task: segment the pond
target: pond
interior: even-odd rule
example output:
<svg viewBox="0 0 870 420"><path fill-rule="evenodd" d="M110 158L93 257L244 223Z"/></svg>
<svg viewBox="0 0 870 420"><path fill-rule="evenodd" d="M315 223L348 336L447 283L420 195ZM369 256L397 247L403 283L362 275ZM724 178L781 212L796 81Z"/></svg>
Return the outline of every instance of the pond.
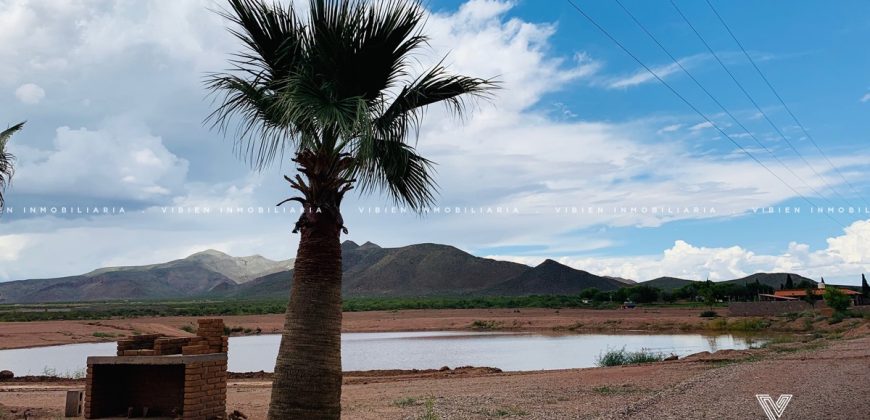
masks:
<svg viewBox="0 0 870 420"><path fill-rule="evenodd" d="M729 335L671 334L597 334L547 335L524 333L452 332L393 332L389 333L346 333L342 335L343 369L347 371L385 369L435 369L445 366L455 367L468 365L494 367L507 371L521 371L593 367L599 355L611 349L642 350L682 356L697 352L747 348L760 341ZM0 370L9 369L19 376L30 375L55 374L59 376L81 376L84 370L87 356L109 356L115 354L116 343L92 343L0 351ZM229 370L233 372L269 371L273 369L280 338L279 334L230 338Z"/></svg>

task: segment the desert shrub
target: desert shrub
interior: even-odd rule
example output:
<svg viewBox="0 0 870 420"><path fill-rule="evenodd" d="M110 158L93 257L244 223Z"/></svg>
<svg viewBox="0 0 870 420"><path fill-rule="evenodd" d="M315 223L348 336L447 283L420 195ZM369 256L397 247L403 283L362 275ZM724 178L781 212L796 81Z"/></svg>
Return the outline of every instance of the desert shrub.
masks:
<svg viewBox="0 0 870 420"><path fill-rule="evenodd" d="M491 320L476 320L471 323L471 328L482 330L491 330L500 328L502 325L502 323L497 321Z"/></svg>
<svg viewBox="0 0 870 420"><path fill-rule="evenodd" d="M727 318L716 318L708 323L707 327L712 330L721 331L742 331L747 332L764 330L770 326L770 322L764 319L758 318L749 318L733 320L729 322Z"/></svg>
<svg viewBox="0 0 870 420"><path fill-rule="evenodd" d="M409 406L414 405L417 403L417 399L413 397L402 397L404 398L400 398L393 401L393 405L404 408L405 407Z"/></svg>
<svg viewBox="0 0 870 420"><path fill-rule="evenodd" d="M424 411L420 419L423 420L439 420L439 416L437 414L434 409L434 401L430 398L426 398L424 405Z"/></svg>
<svg viewBox="0 0 870 420"><path fill-rule="evenodd" d="M850 302L850 298L837 288L830 287L825 290L824 298L828 306L836 312L844 312L848 309Z"/></svg>
<svg viewBox="0 0 870 420"><path fill-rule="evenodd" d="M702 312L701 311L700 317L705 318L714 318L718 316L718 313L712 310L706 310Z"/></svg>
<svg viewBox="0 0 870 420"><path fill-rule="evenodd" d="M843 321L847 316L844 312L843 312L838 311L833 314L829 320L829 324L837 324Z"/></svg>
<svg viewBox="0 0 870 420"><path fill-rule="evenodd" d="M793 321L797 319L801 316L801 314L797 312L789 312L781 315L781 316L785 318L789 321Z"/></svg>
<svg viewBox="0 0 870 420"><path fill-rule="evenodd" d="M599 355L596 360L596 365L601 367L612 366L617 366L634 364L647 363L662 361L665 357L663 354L651 352L644 349L634 352L628 351L624 348L617 350L609 350L603 354Z"/></svg>
<svg viewBox="0 0 870 420"><path fill-rule="evenodd" d="M763 319L750 318L748 319L739 319L732 322L727 325L727 329L731 331L757 331L762 330L770 326L769 322Z"/></svg>

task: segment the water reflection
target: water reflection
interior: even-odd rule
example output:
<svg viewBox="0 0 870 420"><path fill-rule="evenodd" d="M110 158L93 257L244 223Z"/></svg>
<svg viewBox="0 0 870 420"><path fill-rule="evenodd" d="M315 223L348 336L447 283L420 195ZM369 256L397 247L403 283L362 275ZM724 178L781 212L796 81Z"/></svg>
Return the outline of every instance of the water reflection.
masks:
<svg viewBox="0 0 870 420"><path fill-rule="evenodd" d="M342 336L344 370L401 369L422 369L471 365L497 367L507 371L578 368L594 366L597 357L608 350L625 348L630 351L646 350L682 356L703 351L715 351L723 349L744 349L750 347L753 340L729 335L708 336L697 334L681 334L659 335L631 334L608 335L602 334L555 335L460 332L396 332L392 333L347 333ZM83 372L87 356L115 355L115 343L95 343L0 351L0 369L10 369L18 375L37 375L54 372L60 375L74 376ZM273 370L280 337L276 335L247 336L230 338L229 370L236 372Z"/></svg>

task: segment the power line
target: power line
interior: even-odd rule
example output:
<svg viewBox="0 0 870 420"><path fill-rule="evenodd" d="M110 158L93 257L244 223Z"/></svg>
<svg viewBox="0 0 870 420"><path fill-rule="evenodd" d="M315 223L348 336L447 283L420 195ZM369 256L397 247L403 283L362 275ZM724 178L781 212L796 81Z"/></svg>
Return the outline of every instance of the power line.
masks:
<svg viewBox="0 0 870 420"><path fill-rule="evenodd" d="M756 71L790 116L804 134L825 159L829 165L843 180L858 197L866 204L869 203L854 186L832 162L818 144L813 137L799 120L758 66L755 61L737 38L728 25L709 0L705 0L709 7L717 17L731 37L739 47Z"/></svg>
<svg viewBox="0 0 870 420"><path fill-rule="evenodd" d="M765 169L799 197L808 202L811 206L816 207L814 203L786 182L761 161L737 142L714 122L664 80L648 66L629 50L605 29L571 0L566 1L579 13L591 23L603 34L623 50L628 55L633 59L662 84L672 93L685 103L690 108L748 156ZM828 214L824 213L830 220L842 227L846 227Z"/></svg>
<svg viewBox="0 0 870 420"><path fill-rule="evenodd" d="M666 47L624 6L620 0L614 0L632 20L643 30L646 35L656 43L659 47L700 89L748 135L764 150L780 164L785 169L822 199L826 201L831 205L836 205L828 199L793 170L765 145L746 127L706 88L700 82L691 72L687 70Z"/></svg>
<svg viewBox="0 0 870 420"><path fill-rule="evenodd" d="M725 64L706 40L689 20L677 5L674 0L670 0L671 4L684 21L692 30L698 38L735 83L741 91L770 125L797 155L827 187L848 204L848 200L829 184L825 179L800 152L787 137L771 119L768 115L759 105L748 91L744 87L729 68Z"/></svg>

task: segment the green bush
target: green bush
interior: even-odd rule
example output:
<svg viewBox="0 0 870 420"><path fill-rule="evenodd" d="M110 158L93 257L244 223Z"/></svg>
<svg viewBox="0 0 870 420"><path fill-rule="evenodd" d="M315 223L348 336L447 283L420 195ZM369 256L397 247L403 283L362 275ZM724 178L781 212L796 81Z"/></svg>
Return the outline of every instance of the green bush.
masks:
<svg viewBox="0 0 870 420"><path fill-rule="evenodd" d="M849 308L850 300L848 296L838 289L833 287L828 287L825 291L824 298L828 306L836 312L845 312Z"/></svg>
<svg viewBox="0 0 870 420"><path fill-rule="evenodd" d="M718 316L718 313L712 310L706 310L702 312L701 311L700 317L705 318L714 318Z"/></svg>
<svg viewBox="0 0 870 420"><path fill-rule="evenodd" d="M502 325L502 323L497 321L491 320L476 320L471 323L471 328L482 330L492 330L500 328Z"/></svg>
<svg viewBox="0 0 870 420"><path fill-rule="evenodd" d="M609 350L602 355L599 355L596 360L596 365L600 367L613 366L617 366L635 364L656 362L664 360L665 356L661 353L655 353L644 350L634 352L628 351L624 348L617 350Z"/></svg>

